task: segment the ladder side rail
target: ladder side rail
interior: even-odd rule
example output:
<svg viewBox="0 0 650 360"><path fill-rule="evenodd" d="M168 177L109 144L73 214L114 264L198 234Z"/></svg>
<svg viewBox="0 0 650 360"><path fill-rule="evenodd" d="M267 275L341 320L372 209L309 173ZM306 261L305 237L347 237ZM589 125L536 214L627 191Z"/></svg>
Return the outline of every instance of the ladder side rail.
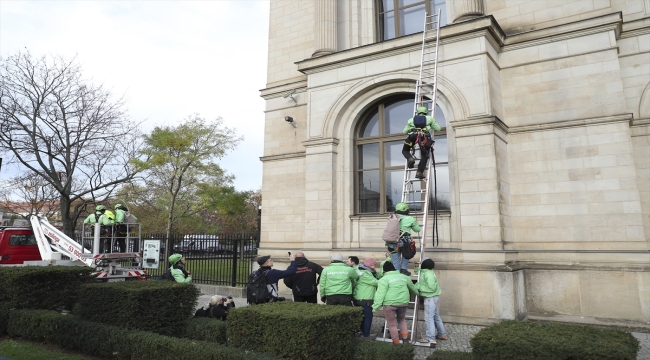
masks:
<svg viewBox="0 0 650 360"><path fill-rule="evenodd" d="M46 221L39 219L35 220L37 228L42 230L42 233L53 241L53 245L56 245L55 249L59 252L72 259L78 260L93 268L94 266L94 260L90 259L86 259L82 256L84 252L91 253L84 249L83 246L60 231Z"/></svg>
<svg viewBox="0 0 650 360"><path fill-rule="evenodd" d="M425 12L423 30L422 44L421 57L421 61L418 78L416 85L416 91L414 104L413 115L417 114L417 107L420 100L422 94L421 89L421 83L423 68L424 58L424 54L426 38L427 28L426 29L427 15L426 10Z"/></svg>

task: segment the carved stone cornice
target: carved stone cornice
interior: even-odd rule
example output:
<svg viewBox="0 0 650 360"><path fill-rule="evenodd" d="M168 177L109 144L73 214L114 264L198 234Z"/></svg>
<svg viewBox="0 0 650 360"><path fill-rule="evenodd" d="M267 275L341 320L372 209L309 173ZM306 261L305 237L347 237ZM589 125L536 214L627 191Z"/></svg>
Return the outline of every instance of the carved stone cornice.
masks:
<svg viewBox="0 0 650 360"><path fill-rule="evenodd" d="M624 114L592 118L569 120L538 124L525 125L523 126L510 127L508 132L511 134L515 134L559 129L564 128L589 126L620 122L624 122L631 123L632 119L632 113L628 114Z"/></svg>
<svg viewBox="0 0 650 360"><path fill-rule="evenodd" d="M276 161L283 160L299 158L303 158L306 156L306 152L298 152L294 153L292 153L273 155L265 156L258 158L263 162Z"/></svg>

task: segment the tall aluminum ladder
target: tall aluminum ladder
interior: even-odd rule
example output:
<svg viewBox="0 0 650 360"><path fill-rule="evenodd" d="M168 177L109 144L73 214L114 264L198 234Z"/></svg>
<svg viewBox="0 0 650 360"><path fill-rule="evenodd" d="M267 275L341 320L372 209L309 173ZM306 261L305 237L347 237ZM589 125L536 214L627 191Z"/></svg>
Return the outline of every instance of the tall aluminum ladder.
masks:
<svg viewBox="0 0 650 360"><path fill-rule="evenodd" d="M437 86L437 72L441 9L435 14L424 14L424 27L422 43L421 62L419 72L419 78L416 83L416 93L413 113L416 114L417 107L422 106L428 107L430 116L435 114ZM426 172L426 178L421 180L414 177L420 160L419 146L414 144L413 155L416 160L416 167L410 170L405 162L404 180L401 201L409 205L410 215L414 217L422 229L418 235L410 237L414 241L419 239L420 245L419 259L421 263L425 250L425 241L427 232L429 203L431 190L431 180L434 175L432 171L433 165L433 156L428 157ZM420 346L434 347L435 345L427 343L417 343L416 333L419 303L419 298L416 294L414 301L409 302L406 319L411 321L411 327L409 331L409 337L412 344ZM380 341L391 341L390 336L386 337L388 329L385 322L383 338L376 338ZM414 276L419 280L419 274ZM431 135L433 141L433 131Z"/></svg>

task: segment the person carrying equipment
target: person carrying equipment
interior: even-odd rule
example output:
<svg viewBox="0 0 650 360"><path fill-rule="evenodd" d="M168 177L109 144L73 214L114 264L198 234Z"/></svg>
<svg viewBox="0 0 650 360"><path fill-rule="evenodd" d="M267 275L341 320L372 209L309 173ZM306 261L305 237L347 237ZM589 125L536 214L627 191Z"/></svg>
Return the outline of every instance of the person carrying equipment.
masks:
<svg viewBox="0 0 650 360"><path fill-rule="evenodd" d="M424 171L428 161L433 141L431 135L431 130L438 131L442 129L432 116L428 115L428 109L424 106L418 106L416 115L407 121L407 124L403 131L403 133L408 135L404 143L402 154L408 161L407 165L409 169L413 168L415 164L415 160L411 154L411 149L415 144L419 144L421 157L415 177L421 179L425 179Z"/></svg>
<svg viewBox="0 0 650 360"><path fill-rule="evenodd" d="M422 229L416 220L416 219L409 215L409 206L405 203L398 203L395 207L395 212L400 218L399 222L400 230L400 236L398 242L394 244L390 243L387 243L387 249L390 255L391 261L395 269L405 275L410 276L410 272L408 272L408 268L409 258L404 257L401 250L406 246L410 246L411 238L411 231L418 232Z"/></svg>

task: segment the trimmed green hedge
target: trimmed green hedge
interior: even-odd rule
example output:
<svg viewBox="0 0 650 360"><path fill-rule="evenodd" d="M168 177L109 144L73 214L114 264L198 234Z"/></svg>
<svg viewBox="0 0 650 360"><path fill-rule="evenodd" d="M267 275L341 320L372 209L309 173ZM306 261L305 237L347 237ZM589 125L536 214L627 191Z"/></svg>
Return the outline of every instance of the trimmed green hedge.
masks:
<svg viewBox="0 0 650 360"><path fill-rule="evenodd" d="M452 351L446 350L436 350L435 352L426 358L426 360L473 360L474 358L471 352Z"/></svg>
<svg viewBox="0 0 650 360"><path fill-rule="evenodd" d="M409 344L397 345L393 345L392 343L375 341L370 341L358 339L357 341L354 360L386 360L409 359L413 359L415 354L413 345Z"/></svg>
<svg viewBox="0 0 650 360"><path fill-rule="evenodd" d="M7 329L7 326L9 318L10 311L8 310L0 310L0 334L5 334Z"/></svg>
<svg viewBox="0 0 650 360"><path fill-rule="evenodd" d="M89 322L73 315L63 315L53 311L35 310L16 310L9 312L7 332L10 336L18 336L32 340L51 342L64 348L107 359L122 359L126 360L153 359L169 360L188 359L218 359L251 360L255 359L268 360L276 359L273 355L244 351L209 342L183 339L166 336L137 330L129 330L113 326Z"/></svg>
<svg viewBox="0 0 650 360"><path fill-rule="evenodd" d="M127 281L124 282L88 284L82 291L82 295L73 311L74 314L91 321L133 329L155 332L166 335L175 335L184 327L193 315L200 291L193 284L184 284L167 281Z"/></svg>
<svg viewBox="0 0 650 360"><path fill-rule="evenodd" d="M226 322L210 318L191 318L183 328L182 333L175 334L174 336L178 335L184 338L195 340L211 342L222 344L226 344L227 340L227 327Z"/></svg>
<svg viewBox="0 0 650 360"><path fill-rule="evenodd" d="M362 318L362 310L358 307L332 306L324 306L315 304L286 302L278 302L233 309L228 316L227 327L228 335L231 346L249 350L263 351L275 354L288 359L320 359L324 360L349 358L355 351L355 341L354 334L359 328Z"/></svg>
<svg viewBox="0 0 650 360"><path fill-rule="evenodd" d="M80 291L86 284L95 282L95 278L89 275L90 269L86 267L74 266L28 266L26 267L0 267L0 309L24 309L71 310L73 306L78 300Z"/></svg>
<svg viewBox="0 0 650 360"><path fill-rule="evenodd" d="M634 360L638 351L638 341L629 333L614 329L556 323L541 323L526 321L504 321L479 331L470 342L475 358L488 360L493 359L570 359L574 360L589 359L627 359Z"/></svg>

